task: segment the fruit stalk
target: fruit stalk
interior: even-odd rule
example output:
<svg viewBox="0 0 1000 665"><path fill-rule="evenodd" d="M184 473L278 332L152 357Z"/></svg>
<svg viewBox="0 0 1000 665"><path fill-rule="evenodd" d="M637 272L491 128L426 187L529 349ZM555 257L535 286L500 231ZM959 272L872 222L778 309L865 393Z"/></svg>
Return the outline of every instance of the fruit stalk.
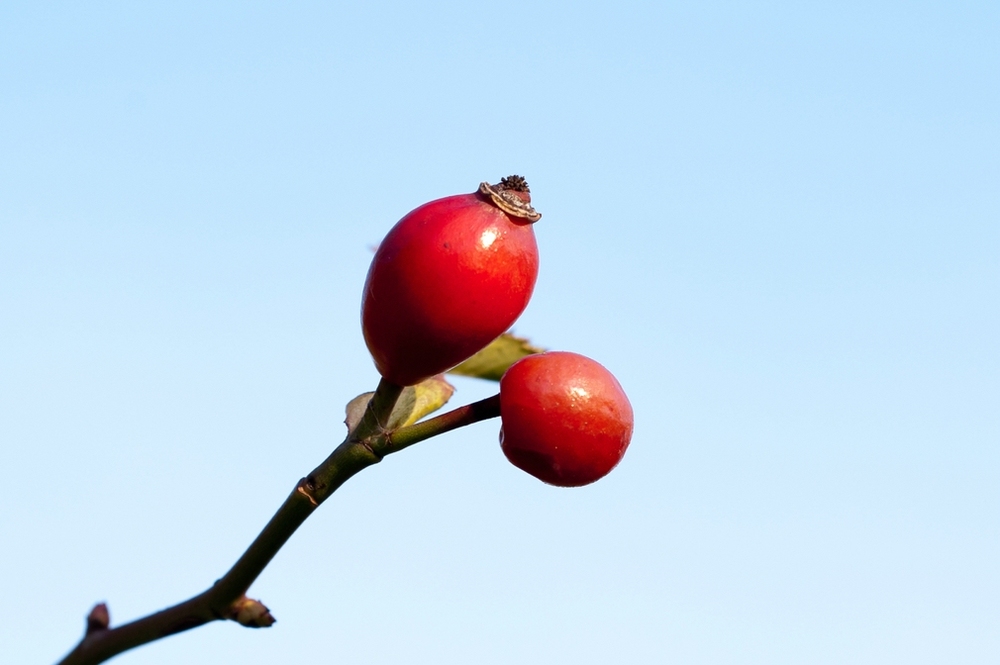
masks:
<svg viewBox="0 0 1000 665"><path fill-rule="evenodd" d="M434 436L480 421L500 416L500 398L498 394L488 398L457 408L452 411L398 430L387 435L386 447L388 453L397 452L409 446Z"/></svg>

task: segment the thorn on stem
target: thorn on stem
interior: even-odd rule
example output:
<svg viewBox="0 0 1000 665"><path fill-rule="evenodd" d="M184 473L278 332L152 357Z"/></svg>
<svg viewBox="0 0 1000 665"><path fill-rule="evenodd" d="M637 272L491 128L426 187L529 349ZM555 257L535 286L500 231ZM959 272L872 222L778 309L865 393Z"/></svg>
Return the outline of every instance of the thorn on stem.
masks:
<svg viewBox="0 0 1000 665"><path fill-rule="evenodd" d="M90 635L94 633L108 629L110 624L110 617L108 608L105 603L97 603L90 612L87 617L86 630L85 635Z"/></svg>

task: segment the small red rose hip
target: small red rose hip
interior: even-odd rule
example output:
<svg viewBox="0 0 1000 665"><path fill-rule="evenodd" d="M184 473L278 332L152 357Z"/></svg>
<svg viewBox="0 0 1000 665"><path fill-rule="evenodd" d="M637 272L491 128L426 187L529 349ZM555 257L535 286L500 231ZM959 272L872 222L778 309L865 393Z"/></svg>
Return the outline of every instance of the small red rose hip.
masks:
<svg viewBox="0 0 1000 665"><path fill-rule="evenodd" d="M448 197L424 204L406 215L391 229L376 251L365 283L361 313L364 338L381 376L398 385L412 385L445 371L467 359L508 329L526 308L537 278L538 254L532 224L541 217L531 206L528 185L521 176L510 176L496 185L482 184L476 193Z"/></svg>
<svg viewBox="0 0 1000 665"><path fill-rule="evenodd" d="M633 428L633 412L628 399L615 377L600 364L584 356L568 352L548 352L522 358L509 368L500 381L501 446L506 457L517 467L549 484L566 487L586 485L606 476L621 460L629 444Z"/></svg>

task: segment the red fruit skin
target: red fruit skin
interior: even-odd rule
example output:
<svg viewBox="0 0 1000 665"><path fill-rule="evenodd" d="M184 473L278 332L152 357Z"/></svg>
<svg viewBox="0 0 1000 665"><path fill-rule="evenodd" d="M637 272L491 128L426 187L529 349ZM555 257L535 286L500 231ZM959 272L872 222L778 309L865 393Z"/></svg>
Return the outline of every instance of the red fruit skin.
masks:
<svg viewBox="0 0 1000 665"><path fill-rule="evenodd" d="M538 250L530 221L508 215L478 193L447 197L424 204L403 217L390 231L377 250L368 273L363 293L362 326L364 337L379 372L385 379L400 385L413 385L455 366L477 352L509 328L526 308L536 281L538 269Z"/></svg>
<svg viewBox="0 0 1000 665"><path fill-rule="evenodd" d="M608 474L621 460L630 442L633 429L633 410L621 386L612 374L600 364L584 356L569 352L550 352L524 357L509 368L500 381L501 447L508 460L519 468L547 483L563 487L575 487L592 483Z"/></svg>

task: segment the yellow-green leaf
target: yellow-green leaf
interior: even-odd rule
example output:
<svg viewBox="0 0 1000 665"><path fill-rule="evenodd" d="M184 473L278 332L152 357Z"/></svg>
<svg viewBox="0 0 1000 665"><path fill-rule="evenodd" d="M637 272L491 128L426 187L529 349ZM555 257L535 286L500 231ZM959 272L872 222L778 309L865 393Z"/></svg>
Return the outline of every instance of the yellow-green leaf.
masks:
<svg viewBox="0 0 1000 665"><path fill-rule="evenodd" d="M515 362L526 356L542 352L546 350L535 346L526 339L517 337L510 333L504 333L482 350L451 370L450 373L496 381L499 381L508 368Z"/></svg>
<svg viewBox="0 0 1000 665"><path fill-rule="evenodd" d="M386 429L391 431L414 423L444 406L449 400L454 392L454 387L446 381L442 375L438 375L413 386L406 387L402 392L386 424ZM354 429L363 417L369 401L374 394L369 392L358 396L350 401L347 406L345 423L350 431Z"/></svg>
<svg viewBox="0 0 1000 665"><path fill-rule="evenodd" d="M454 393L454 387L446 381L442 375L437 375L416 385L405 388L390 417L387 429L394 430L414 423L444 406Z"/></svg>

